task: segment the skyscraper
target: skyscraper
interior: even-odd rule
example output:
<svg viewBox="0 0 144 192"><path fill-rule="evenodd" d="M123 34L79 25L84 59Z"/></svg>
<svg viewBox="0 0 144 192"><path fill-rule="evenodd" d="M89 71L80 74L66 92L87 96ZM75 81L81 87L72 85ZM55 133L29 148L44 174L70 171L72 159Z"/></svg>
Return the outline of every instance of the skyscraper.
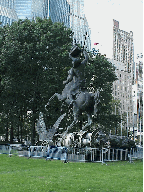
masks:
<svg viewBox="0 0 144 192"><path fill-rule="evenodd" d="M14 21L17 21L18 19L17 15L14 9L15 0L0 0L0 26L3 26L7 24L12 25L10 24Z"/></svg>
<svg viewBox="0 0 144 192"><path fill-rule="evenodd" d="M113 83L113 97L116 99L120 100L121 105L120 110L120 114L128 113L127 114L126 128L127 127L132 127L133 125L133 105L132 90L133 70L134 63L133 58L134 58L133 39L133 33L131 30L130 33L129 33L119 29L119 22L113 19L113 60L109 60L115 65L116 69L116 74L118 78L118 80Z"/></svg>
<svg viewBox="0 0 144 192"><path fill-rule="evenodd" d="M139 54L137 54L137 56L135 64L135 76L133 88L133 101L134 111L133 109L134 115L134 126L137 131L137 135L138 135L142 134L139 132L143 131L143 54L141 53Z"/></svg>
<svg viewBox="0 0 144 192"><path fill-rule="evenodd" d="M133 44L133 33L131 30L130 33L124 31L119 29L119 22L115 20L113 20L113 59L119 61L123 62L125 65L125 71L130 72L132 72L134 60L133 62L134 55Z"/></svg>
<svg viewBox="0 0 144 192"><path fill-rule="evenodd" d="M65 26L69 28L70 28L70 6L66 0L56 0L54 1L52 0L47 1L49 2L49 10L48 17L50 17L53 22L59 22L64 23Z"/></svg>
<svg viewBox="0 0 144 192"><path fill-rule="evenodd" d="M25 19L27 18L31 20L37 18L35 17L47 18L48 16L48 1L46 0L15 0L15 10L17 14L19 19Z"/></svg>
<svg viewBox="0 0 144 192"><path fill-rule="evenodd" d="M73 39L74 43L79 43L83 48L84 46L87 50L91 50L91 42L90 38L91 32L89 28L87 20L84 13L84 0L58 0L52 1L54 0L49 0L49 14L48 14L51 18L53 22L62 22L64 23L66 27L70 27L74 33L74 35Z"/></svg>
<svg viewBox="0 0 144 192"><path fill-rule="evenodd" d="M65 27L71 28L74 33L73 39L73 43L77 43L79 44L86 49L90 51L91 49L91 40L90 38L91 32L89 28L87 20L84 13L84 0L1 0L0 3L1 9L0 16L0 20L4 26L7 23L11 24L13 20L14 21L20 19L26 19L26 18L31 20L37 18L35 17L46 18L51 17L52 21L55 22L59 22L64 23Z"/></svg>
<svg viewBox="0 0 144 192"><path fill-rule="evenodd" d="M31 11L32 0L15 0L15 10L17 14L19 19L25 19L26 18L31 19L32 18Z"/></svg>
<svg viewBox="0 0 144 192"><path fill-rule="evenodd" d="M89 28L87 20L84 13L84 0L68 0L68 1L70 5L70 16L71 14L70 21L70 26L72 29L74 33L74 40L76 41L80 44L86 48L88 49L86 50L91 50L91 42L90 38L91 32Z"/></svg>
<svg viewBox="0 0 144 192"><path fill-rule="evenodd" d="M25 19L27 18L31 20L37 18L35 17L47 18L48 16L48 0L0 0L0 22L2 23L1 26L3 26L7 24L11 25L13 21L17 21L19 19Z"/></svg>
<svg viewBox="0 0 144 192"><path fill-rule="evenodd" d="M114 99L118 99L120 102L120 112L119 110L120 115L125 114L123 113L128 113L128 120L127 118L128 126L131 127L132 127L133 119L133 113L132 115L133 110L132 93L132 77L131 73L126 72L125 70L125 66L122 62L110 59L107 60L112 63L116 68L116 69L115 73L118 79L119 80L114 81L113 86L113 97Z"/></svg>

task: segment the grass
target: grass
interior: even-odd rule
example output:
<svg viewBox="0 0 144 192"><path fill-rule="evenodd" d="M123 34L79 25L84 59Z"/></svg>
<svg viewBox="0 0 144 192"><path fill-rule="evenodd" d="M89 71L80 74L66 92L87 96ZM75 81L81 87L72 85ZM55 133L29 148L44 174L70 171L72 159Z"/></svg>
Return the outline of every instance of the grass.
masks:
<svg viewBox="0 0 144 192"><path fill-rule="evenodd" d="M135 161L134 163L130 163L126 161L122 162L111 162L107 163L107 165L99 163L84 163L74 162L64 163L61 161L55 160L51 161L47 161L44 159L29 159L22 157L14 156L10 157L7 155L0 155L0 192L143 192L143 161Z"/></svg>

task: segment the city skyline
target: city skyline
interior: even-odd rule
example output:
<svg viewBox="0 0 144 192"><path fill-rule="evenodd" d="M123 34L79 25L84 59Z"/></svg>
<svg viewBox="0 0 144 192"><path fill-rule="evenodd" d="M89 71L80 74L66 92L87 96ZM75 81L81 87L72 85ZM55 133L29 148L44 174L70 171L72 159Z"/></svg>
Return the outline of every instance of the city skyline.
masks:
<svg viewBox="0 0 144 192"><path fill-rule="evenodd" d="M17 0L10 1L6 0L2 0L1 2L0 0L0 8L2 5L2 9L7 11L4 11L0 12L0 19L1 23L0 25L3 26L7 24L7 23L11 24L12 22L8 21L11 19L12 12L16 13L17 18L13 21L17 21L19 19L26 19L26 18L30 20L34 19L34 21L36 17L45 18L51 17L53 23L54 22L59 22L64 23L65 27L71 28L74 33L73 38L73 43L77 43L79 44L88 51L92 50L91 49L91 38L90 40L91 32L87 20L84 13L84 0L55 0L57 1L49 0L40 0L42 1L36 0ZM11 1L13 2L13 7L11 7ZM10 14L4 13L6 12L10 12Z"/></svg>
<svg viewBox="0 0 144 192"><path fill-rule="evenodd" d="M133 32L134 46L134 59L136 59L137 54L143 53L143 1L139 0L138 1L122 0L102 0L104 1L96 0L85 0L85 5L84 9L87 20L88 20L89 26L91 29L91 42L92 48L94 47L99 50L102 54L106 54L107 58L112 58L113 52L112 47L113 49L113 19L117 20L120 24L119 28L129 33L131 31ZM94 46L94 43L100 43L96 46Z"/></svg>

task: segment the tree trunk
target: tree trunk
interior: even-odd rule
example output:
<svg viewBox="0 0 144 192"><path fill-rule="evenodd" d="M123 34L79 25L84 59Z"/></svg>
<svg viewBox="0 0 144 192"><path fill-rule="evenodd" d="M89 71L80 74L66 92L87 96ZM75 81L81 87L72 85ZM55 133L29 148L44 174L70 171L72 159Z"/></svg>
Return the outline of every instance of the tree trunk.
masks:
<svg viewBox="0 0 144 192"><path fill-rule="evenodd" d="M22 138L23 134L22 129L22 123L21 121L20 126L20 131L21 141L22 143ZM21 119L22 122L23 120Z"/></svg>
<svg viewBox="0 0 144 192"><path fill-rule="evenodd" d="M20 125L20 116L19 119L19 123L17 129L17 137L19 143L20 141L19 135Z"/></svg>
<svg viewBox="0 0 144 192"><path fill-rule="evenodd" d="M23 120L24 122L23 118L22 109L20 112L20 139L22 143L23 135Z"/></svg>
<svg viewBox="0 0 144 192"><path fill-rule="evenodd" d="M35 119L32 120L32 124L31 137L31 144L34 145L35 143Z"/></svg>
<svg viewBox="0 0 144 192"><path fill-rule="evenodd" d="M6 124L6 136L5 141L8 142L8 121Z"/></svg>
<svg viewBox="0 0 144 192"><path fill-rule="evenodd" d="M31 144L34 145L35 143L35 138L36 134L35 129L36 115L35 109L34 111L33 109L33 114L31 128Z"/></svg>
<svg viewBox="0 0 144 192"><path fill-rule="evenodd" d="M11 123L10 136L10 144L14 143L13 142L13 123Z"/></svg>
<svg viewBox="0 0 144 192"><path fill-rule="evenodd" d="M117 128L115 126L115 135L117 135Z"/></svg>

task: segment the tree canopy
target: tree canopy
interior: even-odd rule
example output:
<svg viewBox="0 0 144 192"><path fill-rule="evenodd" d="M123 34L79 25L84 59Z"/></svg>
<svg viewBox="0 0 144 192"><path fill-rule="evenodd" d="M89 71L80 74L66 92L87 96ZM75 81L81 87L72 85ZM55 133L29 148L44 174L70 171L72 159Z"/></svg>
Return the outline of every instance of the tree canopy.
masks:
<svg viewBox="0 0 144 192"><path fill-rule="evenodd" d="M100 93L100 101L98 105L98 110L97 117L94 118L95 123L100 125L100 129L105 132L108 133L110 129L113 129L114 127L118 127L118 122L120 122L120 116L117 114L116 116L113 112L113 105L112 103L113 99L112 95L113 87L113 82L118 79L117 78L115 72L115 68L108 60L104 55L98 54L96 56L90 53L88 65L86 65L86 68L85 73L87 86L89 91L95 91L98 89Z"/></svg>
<svg viewBox="0 0 144 192"><path fill-rule="evenodd" d="M72 46L72 39L73 35L72 31L64 26L64 24L58 23L52 23L51 19L43 19L37 18L36 21L31 21L27 19L12 23L11 27L8 25L0 29L0 118L1 122L0 129L0 133L5 133L7 141L9 132L12 143L14 136L21 137L21 142L25 135L29 135L31 138L31 143L34 144L36 140L35 123L37 122L38 116L40 111L44 113L47 128L53 125L61 113L61 103L57 100L52 101L52 103L48 108L48 112L45 111L45 106L51 96L56 92L61 93L64 87L63 82L67 77L67 72L72 66L72 64L68 54ZM112 114L112 87L113 83L116 79L115 73L115 69L109 61L102 55L95 56L89 52L89 60L85 68L86 85L89 91L93 91L100 90L100 102L98 106L98 115L94 119L95 125L100 127L102 130L107 132L118 125L119 117L120 116ZM65 119L62 124L62 126L67 126L66 123L70 123ZM70 111L68 115L69 121L73 118ZM64 106L64 110L68 113L68 108Z"/></svg>
<svg viewBox="0 0 144 192"><path fill-rule="evenodd" d="M38 116L39 112L44 110L44 104L48 99L55 91L59 91L66 71L62 70L68 66L69 66L68 51L71 45L72 41L72 31L66 28L63 24L59 23L52 23L51 19L43 19L37 18L36 21L24 20L19 20L18 22L14 22L11 26L6 26L0 29L0 66L1 88L1 108L0 112L7 114L6 118L11 116L11 125L13 121L14 116L17 116L19 112L20 119L27 115L27 111L31 111L31 131L32 143L34 143L35 133L35 123ZM12 124L11 128L12 131Z"/></svg>

